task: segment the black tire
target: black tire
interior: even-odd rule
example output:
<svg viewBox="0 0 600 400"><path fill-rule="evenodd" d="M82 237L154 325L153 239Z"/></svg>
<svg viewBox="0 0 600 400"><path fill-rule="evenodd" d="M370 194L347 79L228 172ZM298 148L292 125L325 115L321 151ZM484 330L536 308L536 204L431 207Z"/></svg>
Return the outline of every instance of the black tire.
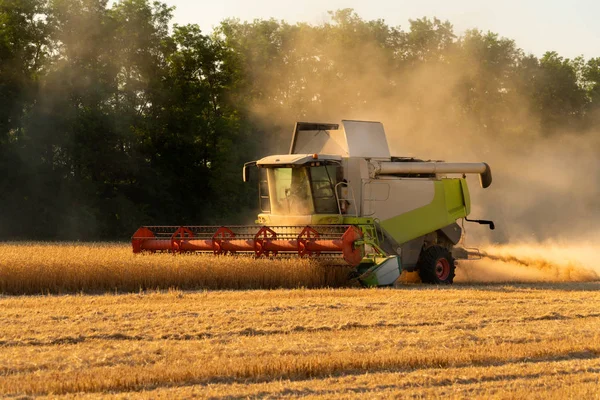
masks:
<svg viewBox="0 0 600 400"><path fill-rule="evenodd" d="M417 264L417 268L421 279L423 283L434 284L452 284L455 276L455 260L449 250L440 246L435 245L422 250L420 257Z"/></svg>

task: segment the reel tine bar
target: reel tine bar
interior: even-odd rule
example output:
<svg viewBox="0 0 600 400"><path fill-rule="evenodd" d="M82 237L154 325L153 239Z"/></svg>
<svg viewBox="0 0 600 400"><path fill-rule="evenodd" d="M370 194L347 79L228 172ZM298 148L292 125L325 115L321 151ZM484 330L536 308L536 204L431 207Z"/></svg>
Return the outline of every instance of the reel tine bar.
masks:
<svg viewBox="0 0 600 400"><path fill-rule="evenodd" d="M240 226L222 227L208 226L147 226L139 228L132 237L132 247L134 253L163 251L175 253L192 252L211 252L216 255L243 253L254 253L256 258L263 256L275 256L280 253L295 254L301 257L326 255L342 254L347 262L353 265L358 265L364 253L362 245L356 246L355 242L362 238L362 232L358 227L351 225L319 225L317 226L280 226L274 227Z"/></svg>

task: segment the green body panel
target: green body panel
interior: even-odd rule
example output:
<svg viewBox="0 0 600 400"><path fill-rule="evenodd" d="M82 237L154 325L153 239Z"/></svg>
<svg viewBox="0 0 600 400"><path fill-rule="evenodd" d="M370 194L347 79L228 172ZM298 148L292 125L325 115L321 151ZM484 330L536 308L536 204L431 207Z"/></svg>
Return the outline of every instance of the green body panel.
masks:
<svg viewBox="0 0 600 400"><path fill-rule="evenodd" d="M434 182L435 190L432 202L424 206L389 219L380 222L381 226L400 244L406 243L411 240L435 231L451 224L468 215L470 208L470 201L467 186L465 179L459 178L457 179L444 179ZM402 201L402 199L395 199L395 201Z"/></svg>
<svg viewBox="0 0 600 400"><path fill-rule="evenodd" d="M306 217L310 219L305 222L310 225L369 225L374 223L374 219L371 217L355 217L336 214L314 214ZM269 225L298 225L298 219L303 217L293 216L288 217L279 215L273 215L266 213L260 213L255 223Z"/></svg>
<svg viewBox="0 0 600 400"><path fill-rule="evenodd" d="M371 225L374 223L374 219L371 217L352 217L344 216L343 220L343 224L346 225Z"/></svg>
<svg viewBox="0 0 600 400"><path fill-rule="evenodd" d="M300 224L302 225L306 224L309 225L329 225L344 224L344 216L339 214L314 214L307 216L296 216L274 215L267 213L260 213L255 223L262 225L297 225L299 224L298 220L303 218L307 219Z"/></svg>
<svg viewBox="0 0 600 400"><path fill-rule="evenodd" d="M465 216L469 215L471 211L471 204L469 191L467 183L465 179L460 179L460 182L463 194L463 198L465 203L466 214Z"/></svg>

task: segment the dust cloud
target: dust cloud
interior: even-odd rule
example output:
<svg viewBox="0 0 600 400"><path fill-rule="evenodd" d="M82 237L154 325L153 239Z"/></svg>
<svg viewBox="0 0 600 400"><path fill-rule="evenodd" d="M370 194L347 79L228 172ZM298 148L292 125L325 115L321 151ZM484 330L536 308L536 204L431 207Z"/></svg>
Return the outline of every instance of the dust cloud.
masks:
<svg viewBox="0 0 600 400"><path fill-rule="evenodd" d="M541 243L525 243L487 246L481 253L483 259L475 261L459 261L456 277L456 282L565 282L576 282L595 281L600 279L600 263L595 262L598 252L598 247L596 243L588 242L575 243L571 241L565 242L550 242Z"/></svg>
<svg viewBox="0 0 600 400"><path fill-rule="evenodd" d="M494 219L497 229L491 232L485 227L466 223L465 246L481 248L488 256L479 262L461 262L457 272L457 281L573 281L598 279L600 274L594 260L600 249L599 240L600 210L600 133L592 129L568 127L548 129L527 88L528 82L522 82L513 72L517 66L512 61L497 60L499 67L490 68L479 52L469 50L468 38L458 38L444 48L424 49L418 62L408 62L400 66L387 49L359 29L342 40L335 40L334 27L326 25L300 29L290 42L292 47L283 50L285 62L275 63L267 70L251 66L250 71L258 71L253 78L263 94L252 106L253 115L266 128L278 132L269 152L286 153L294 121L338 122L342 119L380 121L384 124L392 154L453 162L487 162L492 167L494 182L486 191L480 188L476 177L469 177L472 206L471 218ZM500 38L501 45L509 49L506 54L520 54L521 50L509 40Z"/></svg>

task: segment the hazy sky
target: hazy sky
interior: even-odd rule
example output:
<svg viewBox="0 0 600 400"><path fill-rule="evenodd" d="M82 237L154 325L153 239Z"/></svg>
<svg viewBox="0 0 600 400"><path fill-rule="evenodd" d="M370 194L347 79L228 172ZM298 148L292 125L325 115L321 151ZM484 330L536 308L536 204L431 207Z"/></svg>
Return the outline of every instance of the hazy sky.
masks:
<svg viewBox="0 0 600 400"><path fill-rule="evenodd" d="M398 25L406 29L408 25L408 20L426 16L450 20L454 25L456 33L462 33L465 29L476 28L486 31L490 30L515 40L518 46L539 56L548 50L555 50L565 57L574 57L582 54L587 58L600 56L600 0L454 0L302 0L218 0L208 1L186 0L161 0L170 5L176 6L175 22L180 24L197 23L206 34L224 18L235 17L245 20L273 17L291 22L303 21L316 24L327 20L327 11L343 8L354 8L363 19L384 19L389 25Z"/></svg>

